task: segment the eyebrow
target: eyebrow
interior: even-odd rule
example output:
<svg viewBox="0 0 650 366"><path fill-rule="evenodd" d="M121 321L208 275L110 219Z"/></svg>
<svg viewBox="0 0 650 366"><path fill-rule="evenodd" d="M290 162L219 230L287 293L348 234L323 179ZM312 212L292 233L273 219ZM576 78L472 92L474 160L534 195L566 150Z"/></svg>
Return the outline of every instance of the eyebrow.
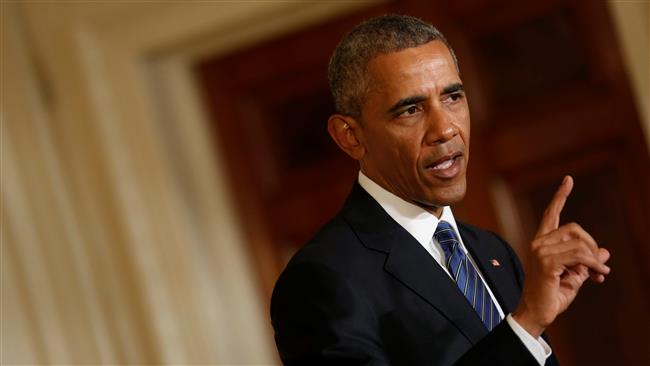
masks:
<svg viewBox="0 0 650 366"><path fill-rule="evenodd" d="M449 94L461 91L464 91L464 86L460 83L455 83L445 87L442 91L442 94Z"/></svg>

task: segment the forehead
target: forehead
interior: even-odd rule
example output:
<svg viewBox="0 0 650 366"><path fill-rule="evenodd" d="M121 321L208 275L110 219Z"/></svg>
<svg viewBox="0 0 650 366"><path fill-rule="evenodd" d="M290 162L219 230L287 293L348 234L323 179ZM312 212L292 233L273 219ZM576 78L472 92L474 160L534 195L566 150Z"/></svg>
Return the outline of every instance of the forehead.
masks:
<svg viewBox="0 0 650 366"><path fill-rule="evenodd" d="M441 89L450 84L461 82L455 64L447 47L440 40L435 40L420 46L409 48L396 52L381 54L373 58L368 64L368 98L373 94L400 93L419 92L417 93L429 92Z"/></svg>

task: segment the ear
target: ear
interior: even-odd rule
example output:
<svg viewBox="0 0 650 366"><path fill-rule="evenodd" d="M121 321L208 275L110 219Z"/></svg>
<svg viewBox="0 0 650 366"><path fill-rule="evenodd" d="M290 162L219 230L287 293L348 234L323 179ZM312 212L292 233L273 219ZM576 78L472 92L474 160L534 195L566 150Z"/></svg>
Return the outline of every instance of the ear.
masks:
<svg viewBox="0 0 650 366"><path fill-rule="evenodd" d="M362 132L361 127L355 119L351 117L338 114L336 114L329 117L328 122L328 131L331 137L342 150L354 159L359 161L364 157L366 152L365 148L361 143Z"/></svg>

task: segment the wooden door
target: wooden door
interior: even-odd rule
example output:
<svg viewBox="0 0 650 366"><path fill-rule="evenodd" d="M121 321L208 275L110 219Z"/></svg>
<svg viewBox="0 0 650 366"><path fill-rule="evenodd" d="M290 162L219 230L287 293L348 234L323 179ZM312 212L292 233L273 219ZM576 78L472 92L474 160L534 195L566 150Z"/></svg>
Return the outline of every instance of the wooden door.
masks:
<svg viewBox="0 0 650 366"><path fill-rule="evenodd" d="M326 129L327 117L334 111L328 88L326 70L329 55L345 32L362 19L364 13L311 28L303 32L288 35L224 57L206 60L197 66L197 74L205 92L207 104L212 114L229 171L241 216L245 226L251 251L265 298L269 299L277 276L293 253L303 244L340 208L356 172L355 164L342 153L330 139ZM380 14L384 7L370 9L366 14Z"/></svg>
<svg viewBox="0 0 650 366"><path fill-rule="evenodd" d="M605 2L577 1L548 1L529 4L514 1L484 2L450 10L446 23L463 25L450 31L456 38L461 66L469 75L468 87L478 103L473 112L473 139L480 141L489 179L483 183L491 186L492 196L500 202L497 211L506 211L499 222L525 263L528 255L528 243L535 232L545 206L566 173L575 177L575 187L563 213L563 223L577 221L613 254L609 265L614 269L604 285L587 284L569 310L558 318L549 331L557 355L564 365L635 365L650 364L648 326L650 322L650 251L650 160Z"/></svg>
<svg viewBox="0 0 650 366"><path fill-rule="evenodd" d="M573 175L577 184L564 212L563 220L579 222L612 252L612 274L604 286L587 285L569 311L561 316L549 331L556 354L565 365L623 365L650 364L647 326L650 322L649 222L650 202L650 161L607 9L604 2L555 0L542 2L486 1L438 2L401 1L382 4L226 56L206 59L198 64L196 69L226 160L263 294L268 300L276 278L290 256L339 210L359 169L352 160L339 151L326 132L326 119L333 110L326 79L327 61L339 38L362 19L389 12L413 13L437 25L450 40L458 56L472 112L472 147L467 198L453 210L459 218L499 232L511 242L524 262L528 254L527 247L546 204L565 173Z"/></svg>

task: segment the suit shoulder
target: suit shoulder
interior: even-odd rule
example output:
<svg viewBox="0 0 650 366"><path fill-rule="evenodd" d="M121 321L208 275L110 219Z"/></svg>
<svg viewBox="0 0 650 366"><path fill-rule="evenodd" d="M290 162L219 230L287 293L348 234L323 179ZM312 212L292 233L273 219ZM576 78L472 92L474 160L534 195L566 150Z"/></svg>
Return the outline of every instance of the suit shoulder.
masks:
<svg viewBox="0 0 650 366"><path fill-rule="evenodd" d="M365 249L357 237L354 231L341 215L337 215L318 231L314 237L295 253L282 272L276 282L272 297L272 315L288 301L315 299L321 302L323 297L336 297L347 292L346 298L351 293L358 294L360 280L358 270L362 273L371 273L362 269L373 264L382 263L379 258Z"/></svg>
<svg viewBox="0 0 650 366"><path fill-rule="evenodd" d="M357 257L353 254L361 249L361 244L354 231L340 214L333 218L325 225L302 247L296 252L288 263L287 268L305 262L315 262L336 267L341 262L342 258L352 258Z"/></svg>

